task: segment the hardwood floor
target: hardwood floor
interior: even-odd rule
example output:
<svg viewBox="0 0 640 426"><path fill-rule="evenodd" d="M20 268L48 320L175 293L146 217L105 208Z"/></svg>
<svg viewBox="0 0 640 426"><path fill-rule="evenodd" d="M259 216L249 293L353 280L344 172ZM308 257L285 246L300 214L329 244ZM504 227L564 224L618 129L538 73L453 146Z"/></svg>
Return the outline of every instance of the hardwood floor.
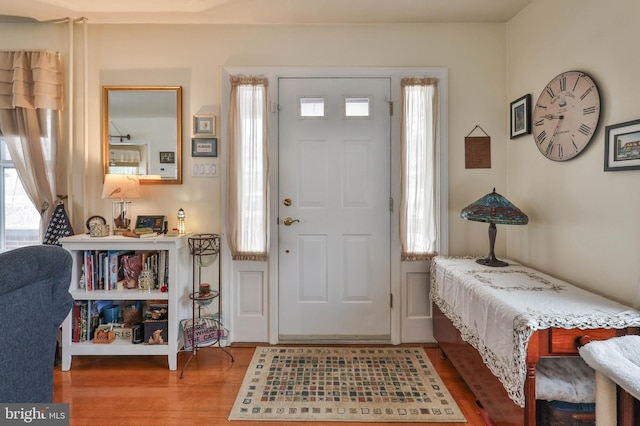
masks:
<svg viewBox="0 0 640 426"><path fill-rule="evenodd" d="M77 356L73 358L71 371L62 372L59 364L54 370L54 402L70 404L70 425L133 425L137 426L190 425L273 426L277 424L298 424L294 422L227 421L227 418L254 352L254 347L235 346L228 348L235 358L234 364L225 353L216 348L200 349L185 371L183 379L180 379L180 370L191 353L181 353L178 358L178 371L168 371L166 357L154 356ZM446 423L447 426L481 426L485 424L476 412L474 396L447 359L441 359L439 349L433 345L426 345L425 349L434 366L463 412L469 423ZM361 426L365 423L347 423L303 422L310 426L326 425ZM407 423L375 423L379 425L407 425Z"/></svg>

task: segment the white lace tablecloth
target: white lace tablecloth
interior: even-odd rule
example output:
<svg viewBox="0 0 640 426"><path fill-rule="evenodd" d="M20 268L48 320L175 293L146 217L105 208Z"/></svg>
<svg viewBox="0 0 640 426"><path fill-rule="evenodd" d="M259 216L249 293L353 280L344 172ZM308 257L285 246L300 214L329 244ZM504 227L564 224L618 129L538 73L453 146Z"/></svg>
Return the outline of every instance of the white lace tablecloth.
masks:
<svg viewBox="0 0 640 426"><path fill-rule="evenodd" d="M501 381L512 400L521 407L525 407L524 386L526 375L526 356L529 338L537 330L549 328L580 329L604 328L613 329L640 326L640 312L537 271L510 261L508 267L488 267L476 263L474 258L439 257L433 259L431 267L431 285L430 298L461 333L462 338L478 350L488 368Z"/></svg>

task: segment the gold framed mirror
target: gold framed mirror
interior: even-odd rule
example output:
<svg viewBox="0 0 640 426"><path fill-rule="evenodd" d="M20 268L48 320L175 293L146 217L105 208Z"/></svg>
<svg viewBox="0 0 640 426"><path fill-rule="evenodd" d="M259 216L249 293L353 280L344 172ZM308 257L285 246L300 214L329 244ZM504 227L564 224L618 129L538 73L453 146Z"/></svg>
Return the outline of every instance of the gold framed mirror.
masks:
<svg viewBox="0 0 640 426"><path fill-rule="evenodd" d="M141 183L182 184L182 88L178 86L103 86L102 97L102 135L104 174L127 174L138 175Z"/></svg>

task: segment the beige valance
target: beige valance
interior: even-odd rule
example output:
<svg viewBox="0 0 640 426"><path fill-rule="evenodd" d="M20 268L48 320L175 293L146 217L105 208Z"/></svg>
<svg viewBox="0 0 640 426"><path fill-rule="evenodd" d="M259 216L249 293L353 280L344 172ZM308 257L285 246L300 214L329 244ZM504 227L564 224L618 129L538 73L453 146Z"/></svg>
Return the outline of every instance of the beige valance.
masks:
<svg viewBox="0 0 640 426"><path fill-rule="evenodd" d="M268 84L268 78L264 77L240 76L231 76L230 80L232 87L241 85L264 86L266 87Z"/></svg>
<svg viewBox="0 0 640 426"><path fill-rule="evenodd" d="M438 79L433 77L407 77L401 79L401 87L410 86L436 86L438 83Z"/></svg>
<svg viewBox="0 0 640 426"><path fill-rule="evenodd" d="M48 51L1 51L0 56L0 109L12 109L19 107L33 109L42 109L63 110L63 80L62 65L59 53Z"/></svg>

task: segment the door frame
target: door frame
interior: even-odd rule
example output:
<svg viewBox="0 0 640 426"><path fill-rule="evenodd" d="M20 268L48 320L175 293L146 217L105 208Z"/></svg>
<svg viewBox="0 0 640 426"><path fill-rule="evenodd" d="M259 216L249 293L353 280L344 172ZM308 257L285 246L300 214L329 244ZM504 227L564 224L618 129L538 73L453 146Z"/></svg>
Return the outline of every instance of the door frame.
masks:
<svg viewBox="0 0 640 426"><path fill-rule="evenodd" d="M270 235L269 258L267 262L240 262L231 260L226 238L222 238L221 264L222 268L222 295L223 323L228 324L229 332L229 342L266 342L270 344L278 344L278 255L279 251L277 215L278 209L278 170L279 138L277 102L279 78L348 77L390 77L392 98L387 100L393 104L393 115L391 119L391 196L395 202L391 217L391 288L393 304L391 311L391 344L413 341L433 341L430 308L414 316L413 322L407 317L406 294L402 287L405 274L420 272L428 275L429 262L400 262L399 218L398 211L400 192L400 134L401 94L400 80L404 77L437 77L440 83L438 89L439 115L438 119L439 143L436 150L438 158L436 178L438 189L436 196L438 205L438 253L448 254L448 69L444 67L271 67L223 67L221 87L221 154L220 158L222 233L226 235L226 142L228 138L230 75L254 75L268 78L269 114L269 223L268 230ZM419 330L407 335L406 328ZM251 294L250 300L244 296ZM431 302L425 301L427 307Z"/></svg>

